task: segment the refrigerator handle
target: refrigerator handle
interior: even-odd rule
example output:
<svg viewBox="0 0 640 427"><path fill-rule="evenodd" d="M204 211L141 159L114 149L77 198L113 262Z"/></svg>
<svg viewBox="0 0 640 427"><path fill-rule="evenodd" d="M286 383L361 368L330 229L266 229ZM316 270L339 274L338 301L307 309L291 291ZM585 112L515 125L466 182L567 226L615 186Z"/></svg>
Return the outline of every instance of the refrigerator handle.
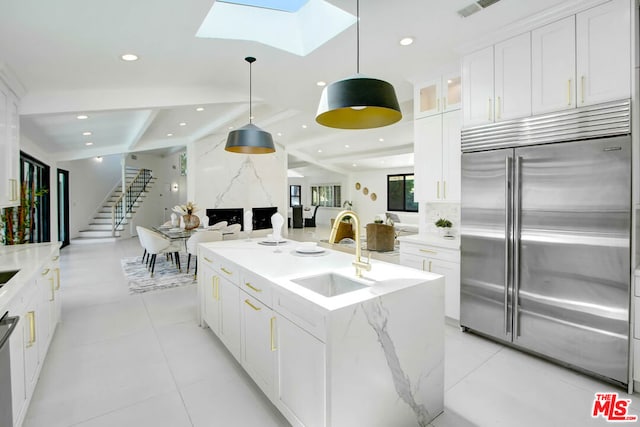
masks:
<svg viewBox="0 0 640 427"><path fill-rule="evenodd" d="M506 157L505 160L505 238L504 242L505 248L505 263L504 276L505 280L504 291L504 329L505 335L509 335L509 324L508 301L510 282L510 267L512 263L510 246L511 230L511 215L510 217L512 178L512 157Z"/></svg>
<svg viewBox="0 0 640 427"><path fill-rule="evenodd" d="M520 336L519 323L519 288L520 244L521 200L521 179L522 157L517 156L515 159L514 188L514 195L515 201L513 210L513 219L514 223L513 236L513 256L514 260L513 289L513 310L514 328L513 333L515 338Z"/></svg>

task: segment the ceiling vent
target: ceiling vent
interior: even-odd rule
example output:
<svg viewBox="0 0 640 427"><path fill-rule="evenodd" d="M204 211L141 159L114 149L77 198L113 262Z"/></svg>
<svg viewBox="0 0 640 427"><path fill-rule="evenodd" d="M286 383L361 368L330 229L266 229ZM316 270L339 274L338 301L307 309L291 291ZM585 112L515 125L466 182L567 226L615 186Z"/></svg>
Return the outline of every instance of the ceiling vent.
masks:
<svg viewBox="0 0 640 427"><path fill-rule="evenodd" d="M457 12L461 17L465 18L473 14L498 2L500 0L479 0L461 9Z"/></svg>

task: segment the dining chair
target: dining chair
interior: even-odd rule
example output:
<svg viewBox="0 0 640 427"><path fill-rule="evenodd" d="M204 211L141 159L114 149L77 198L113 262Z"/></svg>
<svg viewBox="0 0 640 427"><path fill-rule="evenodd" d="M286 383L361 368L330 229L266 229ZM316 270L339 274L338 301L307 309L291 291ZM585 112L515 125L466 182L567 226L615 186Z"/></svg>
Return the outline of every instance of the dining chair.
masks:
<svg viewBox="0 0 640 427"><path fill-rule="evenodd" d="M175 264L180 272L181 270L179 254L180 248L180 244L172 241L153 231L139 226L136 228L138 233L140 242L142 243L147 253L150 257L147 262L150 270L150 276L153 277L154 273L156 258L158 254L162 254L164 253L173 255Z"/></svg>
<svg viewBox="0 0 640 427"><path fill-rule="evenodd" d="M221 221L207 227L208 230L217 230L219 231L227 227L228 222L226 221Z"/></svg>
<svg viewBox="0 0 640 427"><path fill-rule="evenodd" d="M190 260L192 255L196 256L195 261L195 271L194 275L198 276L197 275L197 247L198 243L210 242L215 241L219 241L224 240L221 231L209 230L204 231L200 231L196 233L189 238L186 243L187 252L188 256L187 265L187 273L189 272Z"/></svg>
<svg viewBox="0 0 640 427"><path fill-rule="evenodd" d="M316 227L316 216L319 206L320 205L316 205L312 216L311 218L305 218L304 221L304 226L307 227Z"/></svg>

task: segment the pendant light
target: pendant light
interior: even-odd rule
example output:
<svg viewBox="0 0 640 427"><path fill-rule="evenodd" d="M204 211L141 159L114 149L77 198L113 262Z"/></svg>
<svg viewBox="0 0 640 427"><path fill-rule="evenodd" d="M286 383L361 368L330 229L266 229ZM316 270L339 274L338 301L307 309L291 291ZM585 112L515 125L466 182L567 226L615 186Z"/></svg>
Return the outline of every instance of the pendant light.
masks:
<svg viewBox="0 0 640 427"><path fill-rule="evenodd" d="M370 78L360 74L359 65L360 48L359 43L359 0L357 0L357 59L357 71L356 75L333 83L324 88L317 112L316 121L322 125L335 128L348 129L365 129L386 126L397 122L401 119L402 115L393 86L388 82L374 78Z"/></svg>
<svg viewBox="0 0 640 427"><path fill-rule="evenodd" d="M250 99L249 123L241 128L229 132L225 148L226 151L247 154L263 154L275 152L275 148L271 134L252 124L253 115L252 114L252 83L251 64L257 60L253 57L246 57L245 59L249 64L250 73L249 86L249 101Z"/></svg>

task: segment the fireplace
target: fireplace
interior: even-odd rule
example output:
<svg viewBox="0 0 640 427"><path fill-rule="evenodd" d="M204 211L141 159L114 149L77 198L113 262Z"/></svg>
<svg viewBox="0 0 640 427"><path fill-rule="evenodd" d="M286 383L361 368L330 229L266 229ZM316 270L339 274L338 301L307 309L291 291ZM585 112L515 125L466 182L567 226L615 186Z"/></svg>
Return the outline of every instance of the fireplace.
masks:
<svg viewBox="0 0 640 427"><path fill-rule="evenodd" d="M209 225L213 225L221 221L227 221L228 225L235 224L240 224L242 229L244 229L243 222L243 208L225 208L223 209L206 209L206 214L209 219Z"/></svg>
<svg viewBox="0 0 640 427"><path fill-rule="evenodd" d="M253 229L256 230L267 229L272 228L271 221L271 216L277 212L277 207L261 207L259 208L252 208L253 220Z"/></svg>

